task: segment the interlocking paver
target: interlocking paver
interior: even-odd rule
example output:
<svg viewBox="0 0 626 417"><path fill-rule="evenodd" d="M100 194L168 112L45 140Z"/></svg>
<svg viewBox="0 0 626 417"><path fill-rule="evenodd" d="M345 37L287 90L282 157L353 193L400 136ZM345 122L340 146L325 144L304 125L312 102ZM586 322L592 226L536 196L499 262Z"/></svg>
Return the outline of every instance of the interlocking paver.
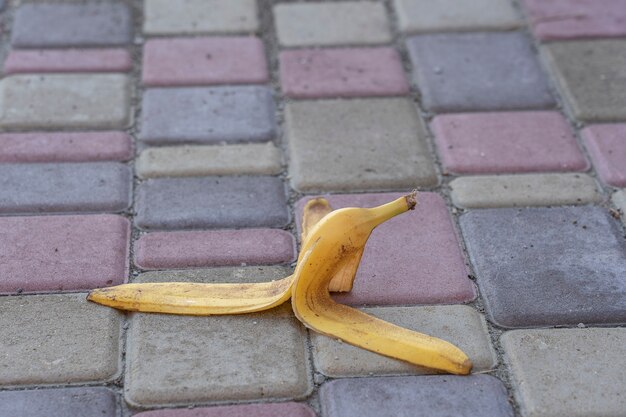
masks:
<svg viewBox="0 0 626 417"><path fill-rule="evenodd" d="M304 102L291 102L286 107L286 134L290 155L289 168L292 186L300 191L307 192L330 190L337 191L382 190L435 185L438 181L430 153L425 143L425 131L414 105L410 100L402 98L379 99L329 100Z"/></svg>
<svg viewBox="0 0 626 417"><path fill-rule="evenodd" d="M285 403L255 404L227 406L220 406L205 408L158 410L150 411L137 414L136 417L315 417L313 410L306 405L299 403L287 402Z"/></svg>
<svg viewBox="0 0 626 417"><path fill-rule="evenodd" d="M274 266L254 266L222 267L203 269L172 270L143 272L134 279L134 282L187 282L210 283L242 283L265 282L281 279L292 274L292 267L278 266Z"/></svg>
<svg viewBox="0 0 626 417"><path fill-rule="evenodd" d="M152 39L146 42L144 46L142 79L145 86L172 86L263 83L269 81L269 77L263 44L260 39L253 37L196 37L188 38Z"/></svg>
<svg viewBox="0 0 626 417"><path fill-rule="evenodd" d="M286 47L299 46L305 46L360 45L383 44L392 42L392 36L387 19L385 9L382 3L370 2L343 1L335 3L317 3L279 4L274 7L274 17L278 39L281 45Z"/></svg>
<svg viewBox="0 0 626 417"><path fill-rule="evenodd" d="M192 267L223 266L227 265L288 263L295 260L295 240L291 234L283 230L267 229L244 229L238 230L171 232L156 232L142 236L135 245L135 261L138 266L144 269L181 268Z"/></svg>
<svg viewBox="0 0 626 417"><path fill-rule="evenodd" d="M603 181L608 184L613 186L622 187L626 186L626 124L605 124L603 125L593 125L587 127L581 131L581 135L585 141L585 145L588 150L597 172Z"/></svg>
<svg viewBox="0 0 626 417"><path fill-rule="evenodd" d="M87 72L126 72L133 68L130 54L126 49L116 48L104 48L102 49L67 49L55 50L51 49L25 50L12 50L8 55L4 64L4 74L23 73Z"/></svg>
<svg viewBox="0 0 626 417"><path fill-rule="evenodd" d="M130 227L128 220L120 216L112 215L93 215L83 216L65 215L67 216L21 217L0 217L0 293L38 292L45 291L80 290L119 284L125 280L128 270L127 264Z"/></svg>
<svg viewBox="0 0 626 417"><path fill-rule="evenodd" d="M80 383L111 380L118 376L119 368L121 314L115 310L101 307L86 301L86 294L58 294L54 295L36 295L0 298L0 348L3 353L0 357L0 386L8 386Z"/></svg>
<svg viewBox="0 0 626 417"><path fill-rule="evenodd" d="M14 75L0 80L0 127L5 128L30 130L39 128L50 129L85 128L117 128L126 127L130 122L130 98L131 90L128 76L120 74L66 74L36 75Z"/></svg>
<svg viewBox="0 0 626 417"><path fill-rule="evenodd" d="M16 12L13 25L11 42L13 46L20 47L94 46L129 44L132 39L132 30L131 13L128 6L120 2L107 3L75 4L67 3L46 4L40 3L28 3L20 5Z"/></svg>
<svg viewBox="0 0 626 417"><path fill-rule="evenodd" d="M507 0L476 0L469 2L461 0L439 0L434 2L426 0L395 0L394 3L398 19L400 30L411 33L424 32L485 30L504 30L516 27L521 24L521 20L511 2Z"/></svg>
<svg viewBox="0 0 626 417"><path fill-rule="evenodd" d="M418 197L418 205L415 210L395 218L376 228L369 239L359 266L353 288L350 293L336 294L335 299L343 303L362 305L400 305L466 302L474 298L473 284L468 279L464 261L448 210L443 199L435 193L421 192ZM353 194L325 196L334 210L345 207L373 207L390 201L401 196L401 194ZM296 206L297 217L296 222L299 226L302 209L307 199L301 199Z"/></svg>
<svg viewBox="0 0 626 417"><path fill-rule="evenodd" d="M503 384L495 378L485 375L463 376L425 376L341 379L324 384L321 389L321 404L324 417L392 417L408 415L419 417L443 417L452 415L462 417L484 416L489 417L513 417L513 411L507 399L507 394Z"/></svg>
<svg viewBox="0 0 626 417"><path fill-rule="evenodd" d="M143 29L144 33L152 35L188 34L207 33L213 34L218 33L245 33L258 31L259 25L256 0L186 0L182 2L173 2L169 0L144 0L144 24Z"/></svg>
<svg viewBox="0 0 626 417"><path fill-rule="evenodd" d="M395 49L387 47L372 48L303 49L280 52L280 75L283 94L288 97L297 98L322 98L407 95L409 91L409 84L405 77L400 56Z"/></svg>
<svg viewBox="0 0 626 417"><path fill-rule="evenodd" d="M131 137L126 133L110 131L111 132L39 132L17 133L0 133L0 162L4 163L43 162L78 162L101 161L124 161L132 157Z"/></svg>
<svg viewBox="0 0 626 417"><path fill-rule="evenodd" d="M540 66L527 36L516 32L497 32L491 33L438 34L420 35L407 39L407 46L414 69L414 79L420 90L422 101L426 108L435 111L464 111L524 109L553 107L555 103L551 95L547 79Z"/></svg>
<svg viewBox="0 0 626 417"><path fill-rule="evenodd" d="M593 328L589 329L553 329L519 330L505 333L501 339L507 358L512 370L512 379L516 396L521 406L522 415L526 417L579 417L622 416L626 407L626 399L623 388L626 384L626 376L622 367L626 353L626 329L620 328L610 329Z"/></svg>
<svg viewBox="0 0 626 417"><path fill-rule="evenodd" d="M145 229L172 229L250 227L283 227L290 221L286 206L286 193L285 186L279 178L266 176L214 177L158 179L150 179L140 185L137 194L137 213L135 220L138 227Z"/></svg>
<svg viewBox="0 0 626 417"><path fill-rule="evenodd" d="M538 174L483 176L472 176L458 178L450 182L451 196L452 202L457 206L463 208L484 208L530 206L576 205L602 202L603 198L598 186L593 178L585 174L566 173L562 174Z"/></svg>
<svg viewBox="0 0 626 417"><path fill-rule="evenodd" d="M473 363L473 372L490 370L496 363L495 353L491 346L485 319L470 306L434 306L432 307L391 307L362 309L367 313L405 328L420 332L449 341L465 352ZM315 365L317 370L330 377L346 377L371 375L418 374L416 375L436 373L431 369L416 366L397 360L388 358L316 333L311 333Z"/></svg>
<svg viewBox="0 0 626 417"><path fill-rule="evenodd" d="M15 417L91 417L96 415L102 417L116 417L118 414L115 395L111 390L99 387L93 388L74 388L44 389L0 392L0 415Z"/></svg>
<svg viewBox="0 0 626 417"><path fill-rule="evenodd" d="M444 171L465 174L538 172L553 171L582 171L588 169L589 165L578 146L572 131L564 117L559 112L543 111L528 111L526 112L502 112L453 114L436 116L431 125Z"/></svg>
<svg viewBox="0 0 626 417"><path fill-rule="evenodd" d="M612 200L613 204L617 207L620 214L620 218L626 227L626 190L619 190L612 195Z"/></svg>
<svg viewBox="0 0 626 417"><path fill-rule="evenodd" d="M141 141L154 145L189 143L210 144L225 142L261 142L273 139L276 129L273 98L269 88L258 86L238 86L234 87L171 88L149 89L143 94Z"/></svg>
<svg viewBox="0 0 626 417"><path fill-rule="evenodd" d="M609 324L626 323L626 246L619 226L604 208L597 207L563 207L559 208L487 209L471 212L462 216L460 221L467 246L491 321L503 327L547 326L584 323L597 324Z"/></svg>
<svg viewBox="0 0 626 417"><path fill-rule="evenodd" d="M112 162L88 163L59 164L53 163L19 164L0 164L0 213L36 213L122 211L130 206L132 175L128 165Z"/></svg>
<svg viewBox="0 0 626 417"><path fill-rule="evenodd" d="M594 40L592 41L575 41L551 43L544 47L547 59L554 72L557 81L573 115L578 119L584 121L605 121L626 120L626 40Z"/></svg>

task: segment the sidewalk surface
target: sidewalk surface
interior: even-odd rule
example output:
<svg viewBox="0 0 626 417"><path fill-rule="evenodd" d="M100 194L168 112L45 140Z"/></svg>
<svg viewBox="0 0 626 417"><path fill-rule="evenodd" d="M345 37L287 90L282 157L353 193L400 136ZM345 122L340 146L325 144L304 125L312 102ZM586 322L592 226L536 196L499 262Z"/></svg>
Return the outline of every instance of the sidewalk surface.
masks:
<svg viewBox="0 0 626 417"><path fill-rule="evenodd" d="M0 0L0 417L243 417L354 417L481 416L567 417L626 416L626 128L626 0L416 0L293 2L261 0L184 0L86 1ZM333 208L378 205L416 187L420 190L418 209L381 225L370 238L352 291L335 298L393 323L451 341L466 352L475 365L471 377L442 375L368 352L306 330L294 317L289 304L264 313L236 316L191 317L153 314L126 314L85 301L88 290L129 282L260 282L289 276L296 260L302 206L313 196L326 195Z"/></svg>

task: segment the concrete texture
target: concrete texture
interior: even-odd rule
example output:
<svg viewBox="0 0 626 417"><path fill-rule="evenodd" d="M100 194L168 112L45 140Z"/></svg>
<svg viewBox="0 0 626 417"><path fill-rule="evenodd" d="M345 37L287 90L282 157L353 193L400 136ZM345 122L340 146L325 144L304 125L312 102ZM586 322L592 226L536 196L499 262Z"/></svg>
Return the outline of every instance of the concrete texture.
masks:
<svg viewBox="0 0 626 417"><path fill-rule="evenodd" d="M496 32L490 33L436 34L422 35L408 38L407 47L413 66L414 80L420 91L422 104L428 109L437 112L504 110L543 108L553 107L555 103L550 91L547 78L540 66L527 36L517 32Z"/></svg>
<svg viewBox="0 0 626 417"><path fill-rule="evenodd" d="M604 183L618 187L626 187L626 123L620 124L591 125L580 131L586 147L590 155L597 172Z"/></svg>
<svg viewBox="0 0 626 417"><path fill-rule="evenodd" d="M426 133L413 103L408 98L384 99L329 100L309 102L292 102L287 104L285 129L290 155L289 171L292 185L295 189L305 192L410 189L416 186L431 186L437 184L438 180L430 153L425 143Z"/></svg>
<svg viewBox="0 0 626 417"><path fill-rule="evenodd" d="M116 377L120 369L120 344L119 340L122 315L117 311L101 307L86 301L86 294L53 295L38 295L0 298L0 348L3 353L0 357L0 387L7 387L54 384L65 384L109 381Z"/></svg>
<svg viewBox="0 0 626 417"><path fill-rule="evenodd" d="M590 329L552 329L520 330L505 333L501 339L506 358L511 366L514 389L524 417L585 417L616 416L623 415L626 408L626 399L623 389L626 385L626 375L623 371L622 365L626 356L626 329L617 328L613 329L592 328Z"/></svg>
<svg viewBox="0 0 626 417"><path fill-rule="evenodd" d="M490 319L501 327L515 327L590 324L626 324L626 247L621 228L605 209L598 207L562 207L557 208L507 209L488 209L471 212L461 217L460 224Z"/></svg>
<svg viewBox="0 0 626 417"><path fill-rule="evenodd" d="M186 282L209 283L243 283L264 282L281 279L292 274L292 268L283 266L239 266L237 267L222 267L203 269L172 270L143 272L136 277L132 282Z"/></svg>
<svg viewBox="0 0 626 417"><path fill-rule="evenodd" d="M306 405L301 403L288 402L284 403L258 404L227 406L220 406L205 408L181 409L159 410L150 411L136 414L137 417L316 417L314 411Z"/></svg>
<svg viewBox="0 0 626 417"><path fill-rule="evenodd" d="M74 388L44 389L0 392L0 415L15 417L91 417L95 416L104 417L118 417L118 412L115 394L111 390L100 387L94 388Z"/></svg>
<svg viewBox="0 0 626 417"><path fill-rule="evenodd" d="M272 94L269 88L257 86L240 86L232 87L176 88L148 89L143 95L140 141L153 145L178 144L187 143L208 144L242 142L265 142L274 138L276 127Z"/></svg>
<svg viewBox="0 0 626 417"><path fill-rule="evenodd" d="M286 206L286 192L284 184L279 178L266 176L216 177L207 177L162 179L150 179L141 184L138 189L136 206L137 214L135 218L136 225L144 230L159 229L223 228L246 227L283 227L290 221Z"/></svg>
<svg viewBox="0 0 626 417"><path fill-rule="evenodd" d="M618 208L622 222L626 227L626 190L619 190L613 194L611 199L613 204Z"/></svg>
<svg viewBox="0 0 626 417"><path fill-rule="evenodd" d="M278 4L274 6L274 16L277 35L280 45L287 47L307 46L366 45L389 43L393 40L383 3L355 1L343 1L335 3L322 3Z"/></svg>
<svg viewBox="0 0 626 417"><path fill-rule="evenodd" d="M51 50L40 49L36 50L12 50L8 55L4 64L4 74L23 73L44 73L67 72L126 72L132 68L132 60L128 50L120 48L105 48L101 49L73 49Z"/></svg>

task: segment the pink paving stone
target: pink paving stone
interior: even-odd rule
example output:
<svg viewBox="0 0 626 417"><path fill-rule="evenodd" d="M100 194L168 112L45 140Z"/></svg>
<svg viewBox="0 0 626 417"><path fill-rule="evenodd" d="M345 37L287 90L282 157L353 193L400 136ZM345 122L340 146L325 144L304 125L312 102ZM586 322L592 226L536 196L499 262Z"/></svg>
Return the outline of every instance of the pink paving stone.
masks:
<svg viewBox="0 0 626 417"><path fill-rule="evenodd" d="M395 49L387 47L373 48L302 49L280 52L280 74L283 93L288 97L300 98L350 97L405 95L409 93L409 86L404 73L400 56Z"/></svg>
<svg viewBox="0 0 626 417"><path fill-rule="evenodd" d="M578 146L569 125L560 113L549 111L529 111L525 112L474 113L441 115L435 117L431 126L434 133L438 151L445 171L462 174L580 171L588 169L589 165Z"/></svg>
<svg viewBox="0 0 626 417"><path fill-rule="evenodd" d="M274 229L243 229L239 230L194 231L184 232L156 232L147 234L139 238L135 246L135 264L145 270L218 266L261 265L287 263L295 261L295 241L292 235L286 231Z"/></svg>
<svg viewBox="0 0 626 417"><path fill-rule="evenodd" d="M357 274L352 291L333 297L340 302L355 305L373 304L378 305L405 305L467 302L475 297L474 286L468 278L468 274L454 228L444 200L437 193L423 192L418 195L418 205L415 210L401 215L383 224L374 230L366 246ZM373 207L393 200L403 194L388 193L384 194L325 195L333 209L353 206L360 207ZM303 205L313 197L307 197L299 201L296 205L298 220L300 225Z"/></svg>
<svg viewBox="0 0 626 417"><path fill-rule="evenodd" d="M141 413L135 415L135 417L315 417L313 410L306 405L298 403L287 403L255 404L242 405L222 406L204 408L184 409L168 409L149 411Z"/></svg>
<svg viewBox="0 0 626 417"><path fill-rule="evenodd" d="M539 38L545 40L558 40L582 38L619 37L626 35L626 0L523 0L532 23L535 35Z"/></svg>
<svg viewBox="0 0 626 417"><path fill-rule="evenodd" d="M264 83L269 81L269 76L263 44L257 37L198 37L194 38L154 39L147 41L144 47L142 84L149 86L174 86Z"/></svg>
<svg viewBox="0 0 626 417"><path fill-rule="evenodd" d="M581 133L594 165L601 179L607 184L618 187L626 187L626 124L603 124L599 125L591 125L582 130Z"/></svg>
<svg viewBox="0 0 626 417"><path fill-rule="evenodd" d="M127 133L110 131L108 132L54 132L4 133L0 134L0 162L16 163L29 162L81 162L104 161L125 161L132 157L131 139Z"/></svg>
<svg viewBox="0 0 626 417"><path fill-rule="evenodd" d="M128 259L130 228L129 221L121 216L111 215L88 215L84 216L69 215L61 216L0 217L0 294L13 294L22 291L28 293L54 291L75 291L120 284L126 280L128 272Z"/></svg>
<svg viewBox="0 0 626 417"><path fill-rule="evenodd" d="M106 49L74 49L22 50L12 50L5 61L4 70L5 74L20 73L45 73L68 72L126 72L132 68L132 60L130 54L127 50L118 48L110 48Z"/></svg>

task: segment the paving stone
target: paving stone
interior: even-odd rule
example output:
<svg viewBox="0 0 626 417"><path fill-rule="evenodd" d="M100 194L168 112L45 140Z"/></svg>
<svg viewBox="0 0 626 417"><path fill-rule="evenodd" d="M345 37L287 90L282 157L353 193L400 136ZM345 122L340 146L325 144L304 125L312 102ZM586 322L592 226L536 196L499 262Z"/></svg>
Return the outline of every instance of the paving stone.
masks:
<svg viewBox="0 0 626 417"><path fill-rule="evenodd" d="M221 406L205 408L181 409L157 410L136 414L137 417L316 417L314 411L306 405L301 403L287 402L285 403L253 404L226 406Z"/></svg>
<svg viewBox="0 0 626 417"><path fill-rule="evenodd" d="M31 164L0 164L0 213L40 213L121 211L127 209L130 205L132 174L128 166L124 164L105 162L66 164L43 163Z"/></svg>
<svg viewBox="0 0 626 417"><path fill-rule="evenodd" d="M139 186L137 201L137 215L135 219L138 227L148 230L154 229L226 228L239 227L282 227L290 223L287 209L285 186L279 178L263 176L252 177L242 176L240 177L211 177L156 179L150 179Z"/></svg>
<svg viewBox="0 0 626 417"><path fill-rule="evenodd" d="M565 118L559 112L543 111L519 112L468 113L436 116L431 125L444 171L463 174L539 172L554 171L583 171L589 169L589 164L583 155Z"/></svg>
<svg viewBox="0 0 626 417"><path fill-rule="evenodd" d="M120 369L119 342L121 319L122 315L114 309L104 308L86 301L86 294L56 294L8 297L0 297L0 348L4 354L0 356L0 386L5 387L29 385L62 384L108 381L116 378Z"/></svg>
<svg viewBox="0 0 626 417"><path fill-rule="evenodd" d="M626 324L626 245L617 221L610 216L607 210L599 207L562 207L558 208L486 209L463 215L460 220L468 251L476 273L490 319L497 325L509 328L516 327L579 324Z"/></svg>
<svg viewBox="0 0 626 417"><path fill-rule="evenodd" d="M288 103L286 107L286 133L290 155L290 168L291 183L294 188L303 192L311 192L327 190L340 191L403 189L435 185L438 181L432 159L425 143L425 130L412 102L403 98L378 99L331 100Z"/></svg>
<svg viewBox="0 0 626 417"><path fill-rule="evenodd" d="M125 281L128 271L128 250L130 231L129 221L120 216L110 215L22 217L0 217L0 267L0 293L14 293L51 291L82 290L119 284Z"/></svg>
<svg viewBox="0 0 626 417"><path fill-rule="evenodd" d="M124 161L132 158L132 148L130 136L123 132L40 132L18 133L0 133L0 162L4 163L45 162L81 162L104 161Z"/></svg>
<svg viewBox="0 0 626 417"><path fill-rule="evenodd" d="M282 46L290 47L295 46L305 46L360 45L366 45L390 43L393 39L388 23L383 3L348 1L333 3L315 3L279 4L274 6L274 16L278 40Z"/></svg>
<svg viewBox="0 0 626 417"><path fill-rule="evenodd" d="M428 109L436 112L502 110L542 108L554 107L555 102L551 95L547 79L540 66L527 36L516 32L498 32L494 33L434 34L415 36L407 40L408 51L414 68L414 79L420 90L422 103Z"/></svg>
<svg viewBox="0 0 626 417"><path fill-rule="evenodd" d="M47 50L43 49L35 50L12 50L8 55L4 64L4 74L25 73L82 72L124 72L132 70L132 60L130 54L126 49L116 48L108 48L104 49L75 49Z"/></svg>
<svg viewBox="0 0 626 417"><path fill-rule="evenodd" d="M197 37L187 38L151 39L144 44L142 81L145 86L175 86L198 85L264 83L269 81L269 76L263 43L257 37Z"/></svg>
<svg viewBox="0 0 626 417"><path fill-rule="evenodd" d="M526 417L593 417L623 415L626 408L626 399L623 388L626 384L626 375L623 371L624 358L626 357L626 328L591 328L589 329L552 329L518 330L505 333L501 339L507 358L512 370L512 378L516 397L520 403L522 415Z"/></svg>
<svg viewBox="0 0 626 417"><path fill-rule="evenodd" d="M142 178L165 177L179 177L213 175L263 174L268 175L275 175L281 173L283 165L281 151L272 143L259 144L232 145L222 146L186 146L155 148L150 148L143 151L137 160L136 167L137 175Z"/></svg>
<svg viewBox="0 0 626 417"><path fill-rule="evenodd" d="M77 388L45 389L0 392L0 415L16 417L91 417L97 415L103 417L114 417L118 415L115 395L111 390L99 387L94 388L83 387Z"/></svg>
<svg viewBox="0 0 626 417"><path fill-rule="evenodd" d="M119 45L131 43L132 37L132 22L130 9L127 5L117 2L109 3L73 4L67 3L45 4L41 3L20 5L15 14L15 19L13 25L11 42L14 47L42 47Z"/></svg>
<svg viewBox="0 0 626 417"><path fill-rule="evenodd" d="M552 43L544 47L545 54L573 116L582 121L613 121L626 120L626 40L594 40L592 41L576 41L556 43Z"/></svg>
<svg viewBox="0 0 626 417"><path fill-rule="evenodd" d="M485 319L470 306L435 306L431 307L391 307L362 309L367 313L405 328L420 332L449 341L464 351L473 362L473 372L490 370L498 363L491 345ZM329 377L347 377L373 375L416 374L416 375L437 373L431 369L416 366L397 360L385 357L320 334L312 332L311 337L315 366L318 371Z"/></svg>
<svg viewBox="0 0 626 417"><path fill-rule="evenodd" d="M203 269L170 270L162 271L150 271L139 274L132 282L187 282L210 283L247 283L264 282L281 279L293 273L293 269L290 267L273 265L275 266L252 266L222 267ZM287 310L291 307L287 306Z"/></svg>
<svg viewBox="0 0 626 417"><path fill-rule="evenodd" d="M604 125L595 125L589 126L582 130L581 134L596 169L602 181L610 185L620 187L626 186L626 124L606 124Z"/></svg>
<svg viewBox="0 0 626 417"><path fill-rule="evenodd" d="M127 76L120 74L54 74L50 75L14 75L0 80L0 128L33 130L38 128L51 129L86 128L121 128L130 125L130 101L131 87Z"/></svg>
<svg viewBox="0 0 626 417"><path fill-rule="evenodd" d="M212 34L219 33L231 33L254 32L258 30L259 24L256 0L185 0L181 2L173 2L169 0L144 0L144 23L143 32L150 35L186 34L208 33Z"/></svg>
<svg viewBox="0 0 626 417"><path fill-rule="evenodd" d="M530 206L576 205L602 202L603 197L594 179L586 174L566 173L562 174L538 174L460 177L450 182L452 202L458 207L465 208L484 208Z"/></svg>
<svg viewBox="0 0 626 417"><path fill-rule="evenodd" d="M273 139L276 129L274 111L274 104L271 92L267 87L255 86L239 86L235 87L171 88L149 89L143 94L141 142L153 145L191 143L206 144L242 142L263 142Z"/></svg>
<svg viewBox="0 0 626 417"><path fill-rule="evenodd" d="M485 375L459 376L442 375L436 376L365 378L341 379L324 384L321 389L321 406L324 417L395 417L399 416L430 417L445 417L453 415L460 417L480 416L499 417L512 417L514 414L508 401L506 391L502 382L493 377Z"/></svg>
<svg viewBox="0 0 626 417"><path fill-rule="evenodd" d="M612 199L613 204L617 207L620 213L620 218L626 227L626 190L619 190L613 194Z"/></svg>
<svg viewBox="0 0 626 417"><path fill-rule="evenodd" d="M605 0L601 1L591 0L554 0L550 1L534 0L524 0L523 2L530 18L535 36L543 40L556 40L563 39L621 37L626 36L626 27L623 23L626 19L626 6L623 0Z"/></svg>
<svg viewBox="0 0 626 417"><path fill-rule="evenodd" d="M288 97L295 98L354 97L407 95L409 91L409 85L405 77L400 56L395 49L387 47L372 48L303 49L280 52L280 75L283 94Z"/></svg>
<svg viewBox="0 0 626 417"><path fill-rule="evenodd" d="M355 305L406 305L467 302L473 299L475 295L473 285L468 279L468 274L451 219L443 199L435 193L421 192L418 196L418 205L415 210L386 222L374 230L366 246L351 293L337 294L333 297L341 303ZM324 195L334 209L349 207L373 207L391 201L403 195L398 193L376 194ZM307 200L306 198L299 201L296 206L297 219L295 224L300 225L302 209Z"/></svg>
<svg viewBox="0 0 626 417"><path fill-rule="evenodd" d="M506 30L521 26L521 20L513 5L507 0L476 0L469 2L461 0L441 0L434 2L426 0L395 0L394 4L398 18L400 31L412 33L425 32L452 31L491 30Z"/></svg>

